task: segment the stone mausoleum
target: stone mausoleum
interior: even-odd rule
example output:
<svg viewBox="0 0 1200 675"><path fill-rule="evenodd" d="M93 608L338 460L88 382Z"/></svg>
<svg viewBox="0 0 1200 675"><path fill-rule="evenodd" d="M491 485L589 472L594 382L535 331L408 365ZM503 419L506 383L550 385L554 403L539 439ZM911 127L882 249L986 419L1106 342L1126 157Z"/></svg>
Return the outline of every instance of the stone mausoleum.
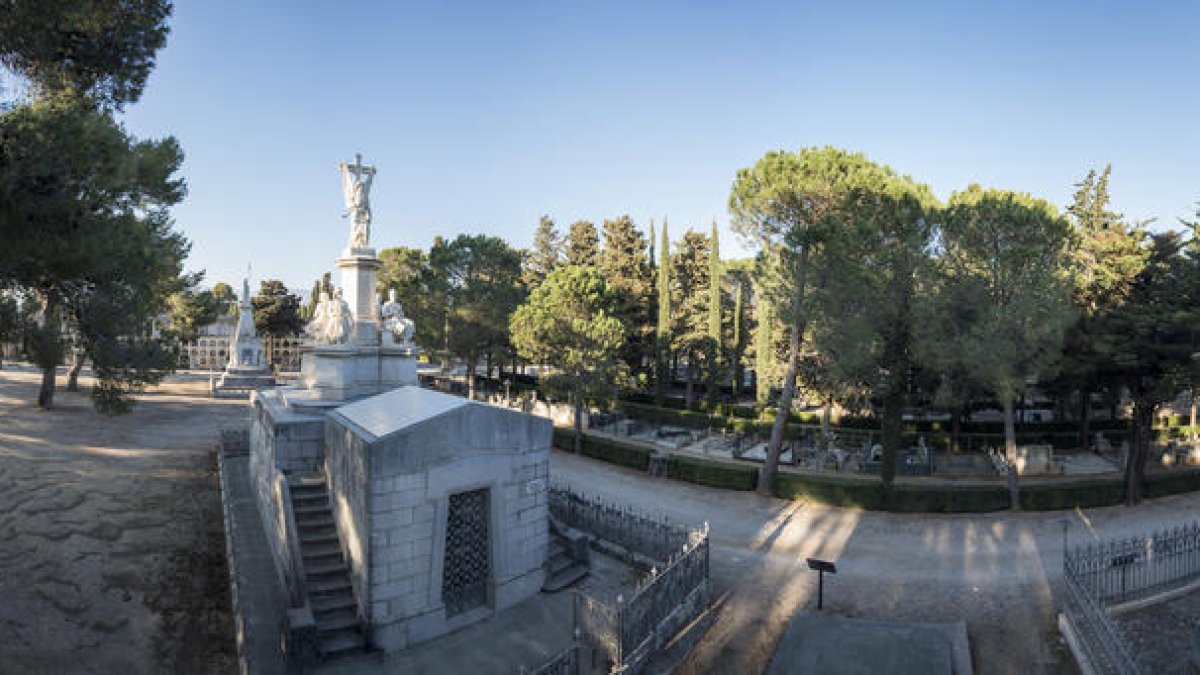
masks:
<svg viewBox="0 0 1200 675"><path fill-rule="evenodd" d="M371 217L367 195L376 170L357 159L353 165L342 163L343 189L352 226L350 243L336 263L342 272L340 290L323 297L306 331L311 340L302 350L302 385L260 390L252 397L250 476L274 561L288 599L289 651L324 655L362 649L399 650L487 617L540 591L549 542L547 488L551 425L545 419L420 388L417 384L413 326L393 296L383 303L375 292L379 261L369 243Z"/></svg>

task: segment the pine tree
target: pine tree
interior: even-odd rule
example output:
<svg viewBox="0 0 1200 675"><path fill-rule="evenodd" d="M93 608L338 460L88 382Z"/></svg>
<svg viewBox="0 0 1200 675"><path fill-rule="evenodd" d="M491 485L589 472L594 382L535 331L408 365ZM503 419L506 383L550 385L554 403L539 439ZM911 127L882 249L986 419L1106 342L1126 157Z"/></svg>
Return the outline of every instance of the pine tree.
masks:
<svg viewBox="0 0 1200 675"><path fill-rule="evenodd" d="M552 272L562 264L562 255L563 242L553 220L546 214L540 218L531 249L526 252L523 263L522 280L528 288L535 288Z"/></svg>
<svg viewBox="0 0 1200 675"><path fill-rule="evenodd" d="M571 225L567 239L565 256L567 265L573 265L587 267L596 267L599 256L599 239L595 225L588 221L576 221Z"/></svg>
<svg viewBox="0 0 1200 675"><path fill-rule="evenodd" d="M653 279L648 261L646 239L627 214L616 219L603 221L604 251L596 266L605 278L608 289L618 299L614 315L624 324L626 337L620 355L630 373L638 373L643 367L643 362L652 358L653 342L653 329L650 323L649 300L653 291Z"/></svg>

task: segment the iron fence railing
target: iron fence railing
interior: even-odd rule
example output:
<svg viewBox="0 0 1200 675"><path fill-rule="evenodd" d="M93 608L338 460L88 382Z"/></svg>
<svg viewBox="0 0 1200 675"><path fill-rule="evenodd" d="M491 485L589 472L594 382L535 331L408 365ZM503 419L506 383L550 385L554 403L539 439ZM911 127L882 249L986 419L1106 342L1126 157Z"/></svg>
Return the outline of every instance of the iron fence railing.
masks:
<svg viewBox="0 0 1200 675"><path fill-rule="evenodd" d="M656 637L660 628L669 618L701 609L706 598L697 599L696 593L705 594L709 577L709 529L707 523L700 528L688 529L639 514L631 510L578 495L561 486L552 486L549 492L550 514L571 526L659 562L628 598L618 597L614 606L577 591L575 595L575 619L577 636L625 672L635 672L657 646Z"/></svg>
<svg viewBox="0 0 1200 675"><path fill-rule="evenodd" d="M1138 675L1141 671L1126 640L1102 604L1085 588L1080 585L1071 574L1064 574L1064 593L1063 608L1075 629L1078 641L1093 669L1105 675Z"/></svg>
<svg viewBox="0 0 1200 675"><path fill-rule="evenodd" d="M1069 574L1104 605L1138 600L1200 579L1200 522L1155 532L1148 536L1106 541L1078 547L1066 553L1064 565Z"/></svg>
<svg viewBox="0 0 1200 675"><path fill-rule="evenodd" d="M1077 633L1081 647L1094 667L1104 673L1135 674L1140 672L1136 655L1109 614L1109 605L1141 600L1200 580L1200 522L1154 532L1147 536L1104 541L1080 546L1064 552L1063 609Z"/></svg>
<svg viewBox="0 0 1200 675"><path fill-rule="evenodd" d="M690 540L690 533L687 528L670 523L663 519L640 513L632 509L578 494L562 486L552 485L549 491L549 510L551 515L565 524L655 560L665 562L673 558Z"/></svg>

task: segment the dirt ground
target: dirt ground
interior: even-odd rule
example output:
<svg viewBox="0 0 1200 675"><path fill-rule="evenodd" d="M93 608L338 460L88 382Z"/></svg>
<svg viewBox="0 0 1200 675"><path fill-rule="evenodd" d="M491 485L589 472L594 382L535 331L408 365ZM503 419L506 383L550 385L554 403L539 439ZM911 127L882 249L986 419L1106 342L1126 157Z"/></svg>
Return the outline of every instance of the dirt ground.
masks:
<svg viewBox="0 0 1200 675"><path fill-rule="evenodd" d="M0 374L0 674L67 673L235 673L236 657L218 488L212 444L220 427L245 423L247 402L207 399L207 378L177 376L141 396L132 414L110 418L95 412L86 392L91 380L82 378L80 394L58 390L53 409L44 412L34 405L39 377L32 369L6 364Z"/></svg>
<svg viewBox="0 0 1200 675"><path fill-rule="evenodd" d="M1190 665L1194 632L1200 629L1197 625L1200 620L1200 591L1194 591L1170 600L1118 615L1117 621L1138 657L1143 672L1164 675L1189 675L1197 671Z"/></svg>

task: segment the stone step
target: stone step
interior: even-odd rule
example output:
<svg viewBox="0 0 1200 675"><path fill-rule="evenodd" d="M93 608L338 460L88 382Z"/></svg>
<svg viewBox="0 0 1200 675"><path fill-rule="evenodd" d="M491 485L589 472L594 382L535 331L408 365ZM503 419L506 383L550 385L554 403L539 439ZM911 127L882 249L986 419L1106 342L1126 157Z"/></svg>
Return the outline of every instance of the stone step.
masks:
<svg viewBox="0 0 1200 675"><path fill-rule="evenodd" d="M548 574L542 588L546 592L556 592L564 589L574 584L583 578L588 575L589 570L587 566L579 564L573 564L565 568L554 574Z"/></svg>
<svg viewBox="0 0 1200 675"><path fill-rule="evenodd" d="M300 541L302 550L307 546L330 542L338 543L338 535L335 528L329 528L328 531L321 531L317 530L300 534Z"/></svg>
<svg viewBox="0 0 1200 675"><path fill-rule="evenodd" d="M552 576L569 567L575 564L574 560L569 556L563 553L551 558L547 566L548 576Z"/></svg>
<svg viewBox="0 0 1200 675"><path fill-rule="evenodd" d="M348 575L348 567L342 561L335 561L333 562L320 562L310 565L306 562L304 570L308 578L319 576L327 577L336 574L344 574Z"/></svg>
<svg viewBox="0 0 1200 675"><path fill-rule="evenodd" d="M360 622L355 610L343 608L320 613L314 613L318 631L320 633L337 632L349 628L357 627Z"/></svg>
<svg viewBox="0 0 1200 675"><path fill-rule="evenodd" d="M332 509L328 499L326 495L315 495L311 497L305 496L293 496L292 505L294 513L297 509L317 508Z"/></svg>
<svg viewBox="0 0 1200 675"><path fill-rule="evenodd" d="M362 651L365 647L365 639L362 634L355 630L345 630L334 633L318 635L319 648L323 656L327 657L352 652Z"/></svg>
<svg viewBox="0 0 1200 675"><path fill-rule="evenodd" d="M313 580L306 580L306 588L315 602L318 597L337 594L341 593L352 592L352 585L348 575L344 577L325 578Z"/></svg>
<svg viewBox="0 0 1200 675"><path fill-rule="evenodd" d="M303 496L307 497L319 495L328 495L328 490L324 483L301 484L291 483L289 486L289 490L293 496Z"/></svg>
<svg viewBox="0 0 1200 675"><path fill-rule="evenodd" d="M296 519L297 527L301 529L309 529L323 527L333 527L335 523L331 515L327 514L323 515L317 514L296 514Z"/></svg>
<svg viewBox="0 0 1200 675"><path fill-rule="evenodd" d="M302 557L306 560L310 558L314 559L335 556L340 557L342 552L335 537L334 538L320 543L309 544L302 541L300 546Z"/></svg>
<svg viewBox="0 0 1200 675"><path fill-rule="evenodd" d="M299 520L302 516L320 515L325 514L332 516L332 507L327 504L322 505L318 504L314 505L310 504L300 505L293 504L293 511Z"/></svg>
<svg viewBox="0 0 1200 675"><path fill-rule="evenodd" d="M348 586L345 590L334 593L325 594L314 597L312 601L313 612L328 612L343 609L349 609L354 610L356 607L356 602Z"/></svg>

